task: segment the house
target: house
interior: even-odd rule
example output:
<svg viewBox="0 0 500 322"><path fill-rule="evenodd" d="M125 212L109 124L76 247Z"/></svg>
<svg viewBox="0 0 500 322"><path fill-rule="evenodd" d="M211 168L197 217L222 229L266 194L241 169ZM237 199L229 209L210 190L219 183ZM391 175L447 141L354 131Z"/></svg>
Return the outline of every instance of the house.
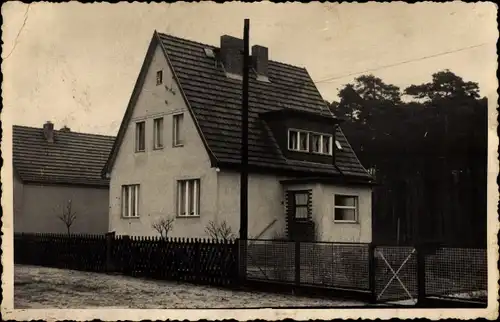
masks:
<svg viewBox="0 0 500 322"><path fill-rule="evenodd" d="M237 237L239 229L241 114L243 40L227 35L220 37L220 48L156 32L153 35L108 161L102 175L110 179L110 229L120 235L158 235L151 226L161 218L175 218L171 237L209 237L205 230L210 221L227 223ZM371 242L371 190L373 179L359 162L339 126L340 121L332 116L306 69L268 60L268 48L257 45L252 47L252 67L249 84L249 178L248 187L249 205L248 226L249 238L276 238L357 242Z"/></svg>
<svg viewBox="0 0 500 322"><path fill-rule="evenodd" d="M60 130L54 130L54 124L47 122L40 128L21 126L13 126L13 188L14 232L39 233L67 233L65 222L59 217L66 218L68 222L73 218L73 223L70 228L71 233L101 234L108 232L109 181L101 177L101 171L107 159L115 137L72 132L69 128L65 127Z"/></svg>

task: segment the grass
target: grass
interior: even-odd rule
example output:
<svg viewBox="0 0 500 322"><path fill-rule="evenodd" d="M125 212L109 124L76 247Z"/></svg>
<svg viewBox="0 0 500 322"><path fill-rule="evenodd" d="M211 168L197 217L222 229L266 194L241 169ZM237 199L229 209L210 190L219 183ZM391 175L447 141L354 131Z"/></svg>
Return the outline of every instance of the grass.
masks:
<svg viewBox="0 0 500 322"><path fill-rule="evenodd" d="M312 298L267 293L235 291L207 286L202 286L164 281L149 280L117 275L111 275L43 267L20 265L15 265L14 284L14 305L16 309L37 308L72 308L76 309L105 307L110 308L163 309L188 308L246 308L269 307L275 308L294 307L340 307L365 305L362 302Z"/></svg>

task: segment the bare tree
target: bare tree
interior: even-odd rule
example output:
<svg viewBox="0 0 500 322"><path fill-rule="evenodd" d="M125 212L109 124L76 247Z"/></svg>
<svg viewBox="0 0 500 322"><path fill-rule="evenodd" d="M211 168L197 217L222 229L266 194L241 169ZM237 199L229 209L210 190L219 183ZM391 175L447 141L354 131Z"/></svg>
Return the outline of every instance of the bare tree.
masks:
<svg viewBox="0 0 500 322"><path fill-rule="evenodd" d="M72 210L72 200L70 199L66 204L62 210L61 214L57 216L65 225L66 226L68 235L70 234L71 228L76 218L76 214L77 213Z"/></svg>
<svg viewBox="0 0 500 322"><path fill-rule="evenodd" d="M165 239L167 238L170 231L172 230L174 221L174 217L170 216L171 217L164 217L160 218L157 220L152 224L152 228L154 229L160 234L161 238Z"/></svg>
<svg viewBox="0 0 500 322"><path fill-rule="evenodd" d="M210 221L205 229L205 232L213 239L219 239L226 240L233 239L234 237L234 233L233 233L231 228L224 219L222 222L218 223L215 221Z"/></svg>

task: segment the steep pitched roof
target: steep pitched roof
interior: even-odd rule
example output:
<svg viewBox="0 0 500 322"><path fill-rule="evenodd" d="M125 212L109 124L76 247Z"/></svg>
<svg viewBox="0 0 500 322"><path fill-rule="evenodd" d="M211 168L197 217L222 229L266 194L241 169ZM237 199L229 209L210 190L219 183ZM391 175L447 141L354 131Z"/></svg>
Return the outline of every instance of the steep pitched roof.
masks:
<svg viewBox="0 0 500 322"><path fill-rule="evenodd" d="M45 138L43 129L24 126L13 126L13 166L22 181L27 183L56 184L70 184L100 186L109 186L109 180L101 178L101 171L108 157L114 142L115 137L109 136L54 130L54 143L49 143Z"/></svg>
<svg viewBox="0 0 500 322"><path fill-rule="evenodd" d="M205 52L206 47L215 50L219 48L212 46L156 32L152 42L159 42L178 82L179 86L214 164L219 167L239 165L240 161L241 131L241 105L242 85L241 81L226 77L223 68L214 62L214 58L208 57ZM302 174L355 176L372 179L360 163L339 127L336 131L336 137L343 149L335 152L335 165L321 164L287 159L281 153L266 123L258 117L260 113L289 108L331 116L327 106L313 82L306 69L269 60L268 69L269 83L255 80L255 74L251 73L249 84L249 165L253 167L291 171ZM116 150L111 155L105 171L109 171L116 156ZM121 127L124 128L132 111L127 111ZM119 133L117 142L119 146L123 134ZM146 59L143 65L148 65ZM133 107L129 104L128 110Z"/></svg>

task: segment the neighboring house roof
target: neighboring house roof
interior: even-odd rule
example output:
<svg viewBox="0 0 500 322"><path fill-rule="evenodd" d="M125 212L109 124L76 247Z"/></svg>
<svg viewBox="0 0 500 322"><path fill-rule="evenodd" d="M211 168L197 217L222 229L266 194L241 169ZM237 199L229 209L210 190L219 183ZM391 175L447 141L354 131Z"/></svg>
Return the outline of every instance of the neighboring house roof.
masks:
<svg viewBox="0 0 500 322"><path fill-rule="evenodd" d="M115 137L100 135L54 130L54 142L49 143L45 137L43 128L38 128L23 126L13 126L13 166L21 180L26 183L55 184L69 184L99 186L109 186L109 180L101 178L101 171L109 156Z"/></svg>
<svg viewBox="0 0 500 322"><path fill-rule="evenodd" d="M240 164L241 134L241 115L242 81L227 77L222 67L204 53L206 48L217 49L216 47L155 32L134 91L138 91L145 76L145 71L151 58L153 48L160 43L201 136L214 166L222 167ZM260 113L290 108L324 115L333 118L324 100L317 89L306 69L268 60L268 77L270 82L257 81L252 71L249 83L249 167L266 168L273 171L284 170L310 175L340 175L362 177L369 180L372 178L360 163L339 127L336 131L336 137L343 149L335 151L335 165L324 164L287 159L283 155L265 122L259 117ZM130 120L134 103L137 95L133 93L118 135L117 141L104 172L110 172L127 125Z"/></svg>

